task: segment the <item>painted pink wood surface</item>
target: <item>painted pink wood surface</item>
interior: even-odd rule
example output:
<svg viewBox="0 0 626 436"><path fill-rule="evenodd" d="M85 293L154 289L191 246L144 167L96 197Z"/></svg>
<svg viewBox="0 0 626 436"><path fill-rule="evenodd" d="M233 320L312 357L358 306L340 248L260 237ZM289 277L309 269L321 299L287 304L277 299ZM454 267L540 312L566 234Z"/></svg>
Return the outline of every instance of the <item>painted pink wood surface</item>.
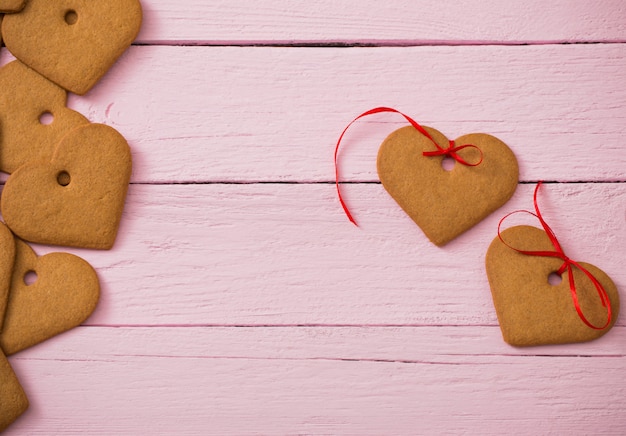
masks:
<svg viewBox="0 0 626 436"><path fill-rule="evenodd" d="M533 185L520 185L512 200L500 211L441 249L431 244L416 225L400 209L379 184L357 184L344 186L345 197L362 227L356 229L342 213L333 184L214 184L206 185L132 185L117 245L110 251L72 250L102 271L103 294L100 305L87 323L93 325L347 325L497 325L484 268L484 253L495 236L499 219L508 211L532 207ZM623 210L626 203L626 184L549 184L542 191L539 203L570 257L595 264L609 274L619 288L626 288L626 270L622 267L626 229ZM517 221L512 218L508 226L523 222L537 226L532 220ZM49 247L39 253L59 249Z"/></svg>
<svg viewBox="0 0 626 436"><path fill-rule="evenodd" d="M524 181L548 180L571 181L623 181L626 156L621 145L626 134L626 44L612 45L581 45L373 48L184 47L133 47L87 97L70 96L69 105L95 122L107 123L120 131L133 146L134 183L241 181L329 181L333 179L332 148L345 125L363 111L379 105L393 106L452 137L481 130L497 136L514 149L520 162L520 179ZM378 181L375 163L378 146L389 133L406 124L400 116L382 114L362 121L349 131L339 160L345 181ZM11 58L6 52L1 61L6 62Z"/></svg>
<svg viewBox="0 0 626 436"><path fill-rule="evenodd" d="M622 399L626 393L623 378L625 342L623 327L612 341L606 337L586 345L517 350L502 344L498 327L284 328L91 328L84 327L11 358L35 399L26 416L18 421L8 434L58 434L70 431L93 434L365 434L501 434L513 425L519 434L555 433L592 434L618 434L626 425Z"/></svg>
<svg viewBox="0 0 626 436"><path fill-rule="evenodd" d="M391 105L453 137L476 130L498 135L513 148L520 162L520 181L552 180L539 195L542 209L572 258L593 263L610 275L623 296L626 223L626 155L622 143L626 128L626 8L622 1L469 1L227 2L142 0L146 18L138 41L87 96L69 96L69 105L95 121L112 125L130 141L134 162L133 180L116 245L110 252L36 246L37 252L72 251L96 266L103 288L101 303L86 325L9 358L30 397L31 407L5 434L503 434L622 434L626 425L626 324L623 315L609 334L591 343L517 349L502 342L484 271L484 254L505 211L532 207L533 184L521 183L512 201L470 231L442 249L433 246L379 185L374 163L379 143L403 121L386 115L359 122L347 136L340 162L345 197L362 227L354 228L342 213L333 182L332 151L339 132L357 114L377 105ZM379 47L297 47L305 43L336 43ZM0 65L12 57L2 48ZM568 41L601 44L553 44Z"/></svg>
<svg viewBox="0 0 626 436"><path fill-rule="evenodd" d="M328 0L272 0L260 2L249 0L235 0L228 2L211 2L203 0L154 0L143 1L145 24L138 38L141 43L156 44L187 43L194 44L279 44L331 42L354 44L474 44L486 43L607 42L626 41L626 9L622 0L555 0L547 2L542 0L449 0L441 1L419 0L346 0L339 2Z"/></svg>
<svg viewBox="0 0 626 436"><path fill-rule="evenodd" d="M108 123L122 132L133 145L135 164L133 182L257 181L332 181L332 148L345 125L363 111L382 104L395 107L452 137L483 130L499 137L514 149L520 162L520 180L601 181L625 180L626 155L622 152L626 130L626 44L612 45L584 45L375 48L181 47L133 47L97 88L84 98L71 96L70 105L94 121ZM355 181L378 181L375 164L378 146L389 133L405 124L400 116L382 114L355 125L346 138L340 161L344 179Z"/></svg>

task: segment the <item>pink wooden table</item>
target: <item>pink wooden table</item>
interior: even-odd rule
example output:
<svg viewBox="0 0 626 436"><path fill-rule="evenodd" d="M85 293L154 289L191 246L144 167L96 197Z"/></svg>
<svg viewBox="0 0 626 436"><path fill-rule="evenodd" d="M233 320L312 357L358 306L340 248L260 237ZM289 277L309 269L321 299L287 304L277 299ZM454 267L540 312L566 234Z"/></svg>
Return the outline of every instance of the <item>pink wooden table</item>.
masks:
<svg viewBox="0 0 626 436"><path fill-rule="evenodd" d="M552 181L541 194L542 209L572 258L594 263L610 275L626 299L626 151L626 5L620 0L429 1L425 0L267 1L142 0L145 17L139 39L98 85L84 97L70 96L70 106L95 121L113 126L127 138L133 151L134 172L119 237L112 251L71 250L96 266L104 290L97 310L83 326L9 358L32 402L30 408L5 434L377 434L623 434L626 430L626 323L624 315L606 336L591 343L518 349L502 341L484 269L484 255L504 212L531 207L534 181ZM340 158L346 198L362 227L353 227L344 215L335 194L332 152L339 133L354 116L379 104L395 107L452 137L481 130L500 137L516 152L520 165L520 184L511 202L444 248L434 247L379 185L375 164L377 148L387 134L404 124L399 116L381 115L363 121L348 136ZM4 64L12 57L3 47L0 59ZM40 254L60 248L36 247Z"/></svg>

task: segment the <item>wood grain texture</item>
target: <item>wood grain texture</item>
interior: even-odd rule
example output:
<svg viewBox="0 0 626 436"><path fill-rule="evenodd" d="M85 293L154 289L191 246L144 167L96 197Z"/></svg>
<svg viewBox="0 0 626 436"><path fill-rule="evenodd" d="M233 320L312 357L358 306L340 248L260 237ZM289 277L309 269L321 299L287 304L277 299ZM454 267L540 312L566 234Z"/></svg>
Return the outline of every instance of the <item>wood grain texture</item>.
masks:
<svg viewBox="0 0 626 436"><path fill-rule="evenodd" d="M361 227L356 229L343 214L333 184L214 184L210 185L132 185L116 245L111 251L71 250L95 266L102 278L101 303L87 323L96 325L498 325L484 268L484 254L496 234L498 221L508 211L532 208L533 185L520 185L510 202L471 230L441 249L431 244L416 225L401 210L379 184L344 185L345 196ZM610 276L620 290L626 287L626 272L622 267L626 223L624 212L626 184L550 184L543 187L539 198L542 210L570 258L595 264ZM525 223L538 226L534 220L512 218L507 224ZM54 246L39 248L38 253L54 250Z"/></svg>
<svg viewBox="0 0 626 436"><path fill-rule="evenodd" d="M513 47L311 48L133 47L86 99L70 95L70 106L95 122L107 123L125 134L134 152L133 182L270 181L328 181L333 179L332 150L343 128L361 112L383 104L400 109L424 125L433 126L452 139L470 132L487 132L503 140L518 156L521 180L598 181L625 181L626 156L622 145L626 132L626 44L616 45L525 46ZM376 181L376 153L385 136L407 123L398 115L381 114L359 122L348 133L339 159L344 180Z"/></svg>
<svg viewBox="0 0 626 436"><path fill-rule="evenodd" d="M626 424L626 322L621 315L615 328L596 342L517 349L503 343L484 270L484 256L501 216L515 209L532 209L533 181L549 180L540 193L540 207L571 258L595 264L611 276L622 296L626 285L626 169L623 139L626 133L626 10L622 0L487 1L264 1L142 0L144 23L138 40L96 87L85 96L70 95L69 105L93 121L113 126L128 139L134 156L132 182L117 241L110 252L35 246L36 252L69 251L86 259L96 268L103 288L97 312L82 326L9 358L32 403L29 410L5 434L425 434L622 434ZM482 131L502 138L518 156L521 182L512 200L473 229L442 248L434 247L383 189L376 173L376 153L384 137L405 124L398 116L382 115L362 120L349 131L340 154L341 189L360 226L352 226L342 212L334 187L333 148L342 129L359 113L378 105L393 106L450 136ZM7 48L1 48L0 66L13 59ZM538 223L516 217L509 225Z"/></svg>
<svg viewBox="0 0 626 436"><path fill-rule="evenodd" d="M626 87L626 45L597 45L498 47L329 48L133 47L87 97L70 96L69 105L95 122L111 125L127 138L133 150L133 182L278 181L332 181L332 149L345 125L358 114L379 104L395 107L454 138L466 133L482 131L497 136L511 147L520 161L520 180L599 181L624 181L626 158L621 142L626 135ZM378 181L375 163L379 145L390 132L406 124L400 116L381 114L356 124L347 134L340 161L343 179L355 181Z"/></svg>
<svg viewBox="0 0 626 436"><path fill-rule="evenodd" d="M19 376L27 380L26 389L49 401L31 401L31 408L7 434L65 433L69 423L58 417L71 416L71 429L92 434L144 433L159 434L441 434L471 433L501 434L513 424L520 434L546 433L570 431L576 434L619 434L626 423L624 416L626 386L622 380L625 345L623 338L610 349L603 338L591 344L543 348L544 355L529 355L501 344L498 328L400 328L227 328L146 328L82 328L11 358Z"/></svg>
<svg viewBox="0 0 626 436"><path fill-rule="evenodd" d="M451 44L592 42L626 41L626 9L620 0L603 0L591 2L583 0L558 0L547 2L540 0L513 1L491 0L477 2L469 0L430 1L426 0L394 0L383 2L372 0L349 0L338 2L327 0L306 1L272 0L260 3L249 0L236 0L228 2L209 2L202 0L154 0L142 2L144 10L144 26L138 38L138 42L152 44L283 44L306 43L388 44Z"/></svg>

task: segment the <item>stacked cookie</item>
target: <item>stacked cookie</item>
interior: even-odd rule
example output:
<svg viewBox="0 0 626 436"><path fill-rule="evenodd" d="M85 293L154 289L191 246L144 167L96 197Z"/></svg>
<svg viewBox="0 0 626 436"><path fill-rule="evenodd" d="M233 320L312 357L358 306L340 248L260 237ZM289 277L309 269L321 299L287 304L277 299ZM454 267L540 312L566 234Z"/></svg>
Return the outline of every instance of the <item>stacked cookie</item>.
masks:
<svg viewBox="0 0 626 436"><path fill-rule="evenodd" d="M5 223L0 223L0 432L27 409L28 400L5 356L13 354L81 324L95 309L100 293L99 281L95 271L86 261L72 254L57 252L38 257L27 242L94 249L110 249L115 242L131 174L131 156L128 143L114 128L92 123L82 115L66 107L67 91L83 95L92 88L134 40L141 26L142 10L138 0L91 1L87 0L0 0L0 21L2 40L16 59L0 69L0 171L9 174L0 198L0 209Z"/></svg>

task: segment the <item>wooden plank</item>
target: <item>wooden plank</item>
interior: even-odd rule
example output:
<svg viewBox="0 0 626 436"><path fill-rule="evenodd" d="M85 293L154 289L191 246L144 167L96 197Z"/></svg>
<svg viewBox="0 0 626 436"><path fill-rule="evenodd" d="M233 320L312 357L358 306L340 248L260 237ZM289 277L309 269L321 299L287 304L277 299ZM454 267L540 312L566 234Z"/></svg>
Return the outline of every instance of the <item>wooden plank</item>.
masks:
<svg viewBox="0 0 626 436"><path fill-rule="evenodd" d="M624 151L626 92L626 45L599 45L493 47L333 48L133 47L87 97L71 96L69 105L95 122L109 123L129 139L134 155L133 181L151 183L222 181L329 181L333 179L332 152L340 133L352 118L365 110L382 105L395 107L414 117L421 124L433 126L453 138L469 132L483 131L502 138L518 156L521 180L598 181L625 180L626 155ZM378 146L389 133L406 124L399 115L381 114L362 121L348 132L339 162L344 180L377 181L375 162Z"/></svg>
<svg viewBox="0 0 626 436"><path fill-rule="evenodd" d="M476 329L372 328L365 329L239 328L124 329L82 328L68 333L62 340L47 342L10 359L32 400L31 409L7 431L7 435L67 432L67 428L92 434L143 433L158 434L439 434L446 433L501 434L513 425L521 434L532 434L539 428L546 433L619 434L625 424L626 384L623 380L625 343L619 342L621 356L585 358L578 356L492 355L489 348L503 349L490 339L479 345L471 334L493 329L484 327ZM471 355L457 357L454 351Z"/></svg>
<svg viewBox="0 0 626 436"><path fill-rule="evenodd" d="M185 1L184 6L173 0L142 0L144 11L144 24L138 39L139 43L162 44L257 44L328 43L391 44L463 44L492 43L622 41L626 40L626 10L621 0L603 0L592 2L581 0L558 0L547 2L539 0L513 1L491 0L476 2L461 0L449 0L442 2L403 0L380 2L373 0L347 0L339 3L328 0L310 1L269 0L262 3L246 0L236 0L228 2Z"/></svg>
<svg viewBox="0 0 626 436"><path fill-rule="evenodd" d="M553 356L557 357L626 357L626 326L617 326L608 334L596 340L583 343L528 347L513 347L503 342L499 326L303 326L205 327L171 326L159 327L81 326L10 357L17 369L22 361L37 360L86 360L85 351L89 350L89 357L96 361L117 361L124 358L146 358L155 357L189 359L194 358L306 360L348 360L390 362L456 364L498 361L511 357Z"/></svg>
<svg viewBox="0 0 626 436"><path fill-rule="evenodd" d="M101 303L87 323L97 325L497 325L484 268L484 254L496 234L498 220L508 211L532 208L533 185L520 185L512 201L477 226L441 249L433 245L378 184L344 185L345 197L361 226L356 229L342 213L333 184L217 184L213 185L132 185L116 245L111 251L71 250L96 266L103 286ZM626 288L626 272L622 265L626 227L624 219L626 183L607 184L548 184L540 194L541 209L570 257L602 267L620 289ZM538 226L532 219L512 219L507 225L526 223ZM39 254L56 249L51 247L37 247Z"/></svg>
<svg viewBox="0 0 626 436"><path fill-rule="evenodd" d="M70 105L94 121L112 125L128 138L134 151L134 182L237 181L279 180L306 181L328 181L333 177L332 150L343 127L360 112L379 105L393 106L415 117L422 124L434 126L451 137L474 131L484 131L500 137L512 147L520 162L522 180L625 180L626 155L621 144L626 131L623 108L626 104L626 45L610 46L470 47L434 47L382 49L313 49L185 47L134 47L87 97L70 96ZM380 115L360 123L348 134L340 163L346 180L367 181L376 180L375 159L378 146L389 132L405 124L401 117ZM422 58L428 61L416 70L415 61ZM381 75L381 64L390 73Z"/></svg>

